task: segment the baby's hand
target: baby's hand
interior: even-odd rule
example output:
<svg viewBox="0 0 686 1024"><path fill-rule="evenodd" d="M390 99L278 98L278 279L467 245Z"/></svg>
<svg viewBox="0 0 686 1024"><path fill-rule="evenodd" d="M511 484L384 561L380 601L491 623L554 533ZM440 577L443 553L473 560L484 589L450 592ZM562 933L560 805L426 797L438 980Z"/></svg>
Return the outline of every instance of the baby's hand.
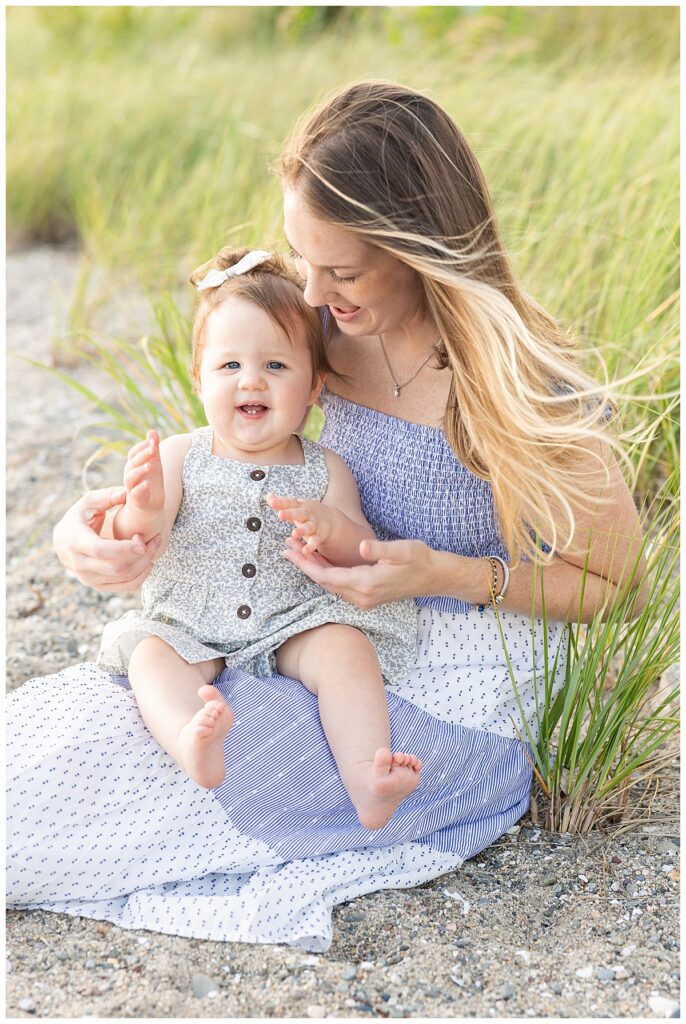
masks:
<svg viewBox="0 0 686 1024"><path fill-rule="evenodd" d="M139 442L129 451L124 472L124 483L127 492L126 505L141 512L156 513L163 509L165 498L163 474L159 450L159 437L156 431L149 430L144 441Z"/></svg>
<svg viewBox="0 0 686 1024"><path fill-rule="evenodd" d="M281 497L269 493L266 497L267 503L277 512L280 520L292 522L295 526L291 535L294 539L302 542L302 553L309 555L313 553L330 539L334 531L334 523L331 510L320 502L290 497Z"/></svg>

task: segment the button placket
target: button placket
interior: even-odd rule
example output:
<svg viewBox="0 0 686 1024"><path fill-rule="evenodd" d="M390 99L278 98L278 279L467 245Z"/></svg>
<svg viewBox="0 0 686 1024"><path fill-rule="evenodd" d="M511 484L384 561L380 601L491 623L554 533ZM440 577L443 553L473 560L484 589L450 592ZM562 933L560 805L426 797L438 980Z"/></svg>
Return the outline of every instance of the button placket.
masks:
<svg viewBox="0 0 686 1024"><path fill-rule="evenodd" d="M248 531L257 534L261 529L263 524L262 519L258 516L254 515L247 518L245 525ZM253 580L257 574L257 566L252 562L247 562L242 565L241 570L242 576L247 580ZM251 481L261 483L265 478L267 474L265 470L258 468L254 468L248 474ZM252 608L247 604L242 604L237 609L236 613L238 618L242 620L246 620L252 615ZM259 544L258 538L255 538L258 548Z"/></svg>

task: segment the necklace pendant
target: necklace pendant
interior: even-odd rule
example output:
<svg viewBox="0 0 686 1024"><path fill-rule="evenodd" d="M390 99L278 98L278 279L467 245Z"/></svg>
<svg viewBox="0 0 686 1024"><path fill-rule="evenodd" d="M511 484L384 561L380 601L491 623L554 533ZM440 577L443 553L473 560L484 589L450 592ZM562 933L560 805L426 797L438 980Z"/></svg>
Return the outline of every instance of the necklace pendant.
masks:
<svg viewBox="0 0 686 1024"><path fill-rule="evenodd" d="M401 390L400 386L396 385L394 388L394 395L396 398L400 397L401 391Z"/></svg>

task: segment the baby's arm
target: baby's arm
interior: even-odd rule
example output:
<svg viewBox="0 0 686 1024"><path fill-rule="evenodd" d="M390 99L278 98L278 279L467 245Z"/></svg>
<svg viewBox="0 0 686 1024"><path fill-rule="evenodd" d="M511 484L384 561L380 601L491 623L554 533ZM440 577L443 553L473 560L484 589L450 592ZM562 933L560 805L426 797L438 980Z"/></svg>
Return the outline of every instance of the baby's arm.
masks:
<svg viewBox="0 0 686 1024"><path fill-rule="evenodd" d="M359 494L354 477L345 462L334 452L324 449L329 476L329 485L321 502L268 495L267 500L271 507L279 512L279 518L294 523L293 537L304 541L303 552L307 554L317 551L331 562L340 566L350 566L364 564L367 560L360 555L360 544L363 539L374 539L374 534L361 509Z"/></svg>
<svg viewBox="0 0 686 1024"><path fill-rule="evenodd" d="M126 502L116 513L111 522L111 530L113 539L127 539L138 533L147 541L157 534L161 534L161 543L156 554L157 559L165 549L182 497L182 472L185 456L190 446L190 435L175 435L160 442L156 431L148 431L145 441L139 443L130 450L124 472L124 482L126 489Z"/></svg>

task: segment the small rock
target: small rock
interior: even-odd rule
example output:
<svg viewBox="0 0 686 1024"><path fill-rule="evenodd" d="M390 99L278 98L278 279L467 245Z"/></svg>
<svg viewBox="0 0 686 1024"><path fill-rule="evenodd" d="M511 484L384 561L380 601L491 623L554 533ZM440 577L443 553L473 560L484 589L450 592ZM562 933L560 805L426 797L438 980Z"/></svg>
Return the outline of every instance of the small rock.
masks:
<svg viewBox="0 0 686 1024"><path fill-rule="evenodd" d="M620 857L616 855L612 855L611 862L615 864L618 864L622 862Z"/></svg>
<svg viewBox="0 0 686 1024"><path fill-rule="evenodd" d="M650 1009L661 1017L668 1018L675 1016L679 1009L679 1002L673 999L654 994L649 997L648 1002Z"/></svg>
<svg viewBox="0 0 686 1024"><path fill-rule="evenodd" d="M594 966L590 965L583 968L577 969L575 972L576 976L582 978L589 978L593 976L594 972Z"/></svg>
<svg viewBox="0 0 686 1024"><path fill-rule="evenodd" d="M541 876L540 883L544 887L555 885L558 881L557 877L554 873L548 872Z"/></svg>
<svg viewBox="0 0 686 1024"><path fill-rule="evenodd" d="M308 1006L306 1012L308 1018L326 1018L326 1011L324 1007L318 1004L313 1004Z"/></svg>
<svg viewBox="0 0 686 1024"><path fill-rule="evenodd" d="M562 984L558 982L553 982L550 987L552 992L557 995L561 995L563 990Z"/></svg>
<svg viewBox="0 0 686 1024"><path fill-rule="evenodd" d="M504 1000L508 1000L516 995L516 989L512 984L508 982L503 985L499 990L496 998Z"/></svg>
<svg viewBox="0 0 686 1024"><path fill-rule="evenodd" d="M622 948L621 953L621 957L627 957L631 955L636 949L636 944L630 944Z"/></svg>
<svg viewBox="0 0 686 1024"><path fill-rule="evenodd" d="M435 998L440 997L441 993L438 989L433 986L428 986L424 991L427 996L431 998Z"/></svg>
<svg viewBox="0 0 686 1024"><path fill-rule="evenodd" d="M219 984L211 978L201 974L193 974L191 981L191 986L194 996L198 998L203 998L209 996L212 992L219 993Z"/></svg>
<svg viewBox="0 0 686 1024"><path fill-rule="evenodd" d="M351 980L357 977L357 967L353 966L346 968L343 972L342 977L345 980Z"/></svg>
<svg viewBox="0 0 686 1024"><path fill-rule="evenodd" d="M398 1006L388 1006L387 1008L388 1016L392 1018L404 1018L406 1015L405 1011L402 1007Z"/></svg>
<svg viewBox="0 0 686 1024"><path fill-rule="evenodd" d="M615 978L615 973L612 969L604 967L598 967L595 972L597 980L606 981L613 981Z"/></svg>
<svg viewBox="0 0 686 1024"><path fill-rule="evenodd" d="M341 993L347 993L349 989L349 985L346 981L342 981L337 983L335 987L335 991Z"/></svg>
<svg viewBox="0 0 686 1024"><path fill-rule="evenodd" d="M11 973L12 969L12 965L11 961L7 960L6 961L6 974Z"/></svg>
<svg viewBox="0 0 686 1024"><path fill-rule="evenodd" d="M96 965L94 960L90 959L86 960L84 965L86 969L94 969Z"/></svg>
<svg viewBox="0 0 686 1024"><path fill-rule="evenodd" d="M36 1009L35 1004L33 1000L29 998L22 998L17 1004L19 1009L25 1012L30 1013L35 1013Z"/></svg>
<svg viewBox="0 0 686 1024"><path fill-rule="evenodd" d="M620 964L613 967L614 975L615 980L626 980L629 976L629 972L625 966Z"/></svg>

